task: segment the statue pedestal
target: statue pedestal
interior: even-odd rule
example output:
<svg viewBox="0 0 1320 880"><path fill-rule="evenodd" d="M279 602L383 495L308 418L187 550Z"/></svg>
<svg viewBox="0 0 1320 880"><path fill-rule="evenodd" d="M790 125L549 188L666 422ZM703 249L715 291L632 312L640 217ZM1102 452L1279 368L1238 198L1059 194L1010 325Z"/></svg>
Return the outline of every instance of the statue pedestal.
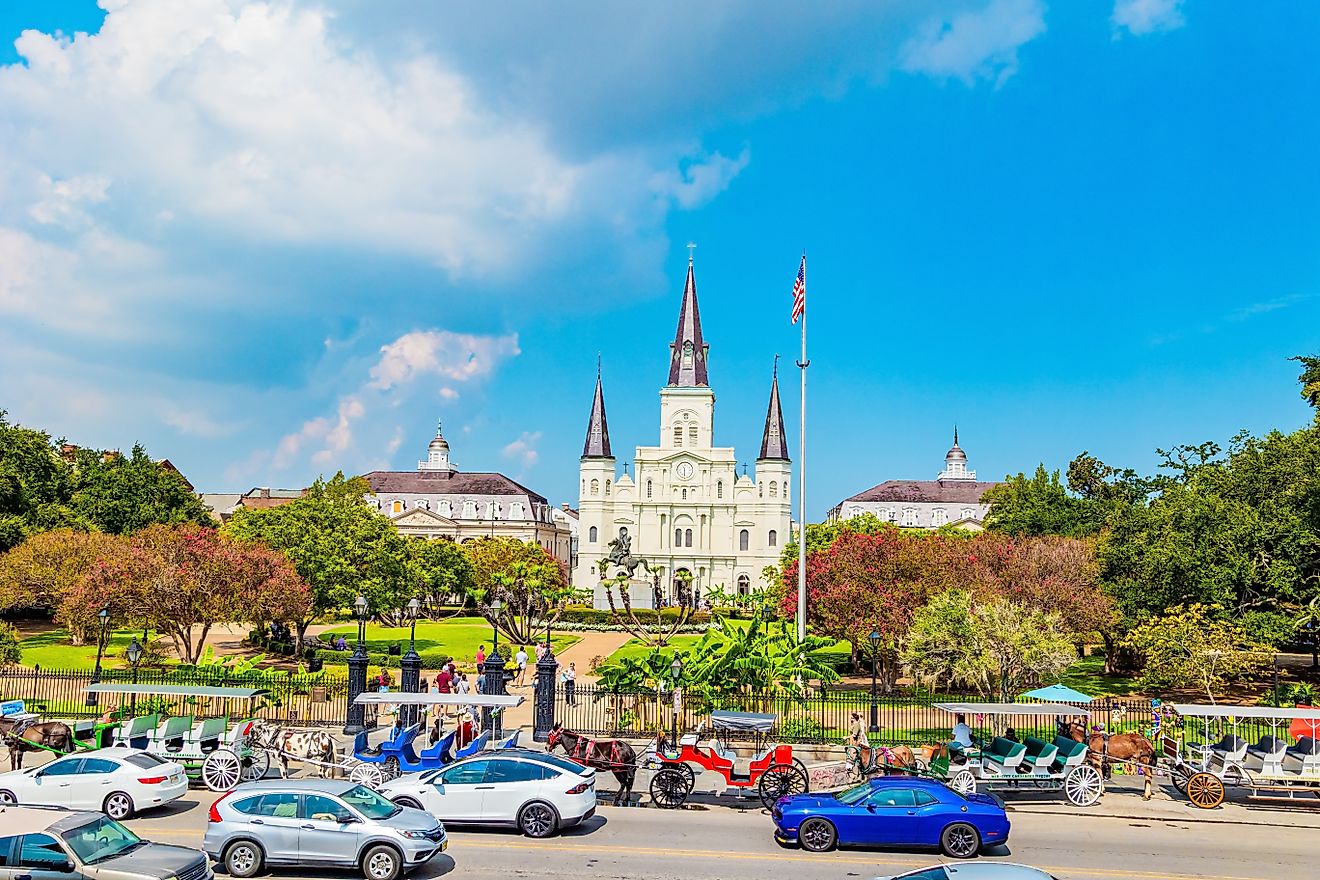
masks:
<svg viewBox="0 0 1320 880"><path fill-rule="evenodd" d="M637 609L650 609L654 608L653 597L653 585L651 581L638 578L631 581L627 587L629 598L632 608ZM599 610L608 610L610 606L605 587L598 581L593 588L593 607ZM623 610L623 601L620 595L620 588L615 584L612 588L616 605L621 613Z"/></svg>

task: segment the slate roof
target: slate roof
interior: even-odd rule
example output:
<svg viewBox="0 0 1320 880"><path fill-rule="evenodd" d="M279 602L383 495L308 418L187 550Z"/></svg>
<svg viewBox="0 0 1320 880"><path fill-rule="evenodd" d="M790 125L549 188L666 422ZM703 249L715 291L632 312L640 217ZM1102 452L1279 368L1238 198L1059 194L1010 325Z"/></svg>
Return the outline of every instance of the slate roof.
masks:
<svg viewBox="0 0 1320 880"><path fill-rule="evenodd" d="M955 504L980 503L984 493L1000 483L987 481L955 480L933 480L927 481L892 480L886 481L863 492L845 499L843 503L854 502L914 502Z"/></svg>
<svg viewBox="0 0 1320 880"><path fill-rule="evenodd" d="M612 458L612 453L610 444L601 377L598 373L591 413L582 456L584 458Z"/></svg>
<svg viewBox="0 0 1320 880"><path fill-rule="evenodd" d="M364 475L373 493L397 495L454 495L527 496L531 502L546 504L547 499L502 474L435 471L374 471Z"/></svg>
<svg viewBox="0 0 1320 880"><path fill-rule="evenodd" d="M671 362L668 385L683 387L705 387L709 385L707 370L707 347L703 339L695 285L693 263L690 259L675 340L671 347ZM692 355L690 363L684 360L684 351L690 346Z"/></svg>
<svg viewBox="0 0 1320 880"><path fill-rule="evenodd" d="M777 368L773 379L770 400L768 406L760 452L758 460L771 460L790 461L785 434L777 380Z"/></svg>

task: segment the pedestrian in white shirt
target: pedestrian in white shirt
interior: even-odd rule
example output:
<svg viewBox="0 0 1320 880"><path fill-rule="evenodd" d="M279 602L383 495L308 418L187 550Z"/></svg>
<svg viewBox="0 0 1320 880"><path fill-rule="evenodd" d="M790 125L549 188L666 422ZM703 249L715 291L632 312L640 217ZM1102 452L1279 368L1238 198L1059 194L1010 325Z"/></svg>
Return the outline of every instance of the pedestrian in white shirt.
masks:
<svg viewBox="0 0 1320 880"><path fill-rule="evenodd" d="M964 748L969 748L972 744L972 734L970 728L965 721L965 716L961 714L957 714L955 718L955 724L952 730L952 739L951 744L956 744Z"/></svg>
<svg viewBox="0 0 1320 880"><path fill-rule="evenodd" d="M522 686L524 682L528 658L525 646L521 646L515 656L515 660L518 669L517 680L518 686Z"/></svg>

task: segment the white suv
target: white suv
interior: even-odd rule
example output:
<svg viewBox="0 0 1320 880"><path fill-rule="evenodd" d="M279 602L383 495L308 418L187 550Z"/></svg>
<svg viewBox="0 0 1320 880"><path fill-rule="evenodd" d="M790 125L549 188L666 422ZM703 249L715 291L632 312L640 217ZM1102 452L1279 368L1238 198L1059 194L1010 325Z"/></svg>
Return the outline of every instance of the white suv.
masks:
<svg viewBox="0 0 1320 880"><path fill-rule="evenodd" d="M596 808L596 771L559 757L524 749L511 749L474 756L437 770L405 775L383 784L379 790L397 804L424 809L448 824L513 826L529 837L547 837L564 828L573 826L592 816Z"/></svg>

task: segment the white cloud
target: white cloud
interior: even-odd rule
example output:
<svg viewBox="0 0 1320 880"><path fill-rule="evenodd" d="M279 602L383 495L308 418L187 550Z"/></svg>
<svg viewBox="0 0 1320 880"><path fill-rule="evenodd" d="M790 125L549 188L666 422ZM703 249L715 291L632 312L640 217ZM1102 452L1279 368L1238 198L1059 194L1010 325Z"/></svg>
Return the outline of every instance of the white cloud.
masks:
<svg viewBox="0 0 1320 880"><path fill-rule="evenodd" d="M750 162L750 150L745 147L737 158L731 158L717 152L686 163L683 167L656 175L653 179L652 185L657 192L671 196L677 205L684 209L692 209L709 201L727 188L732 181Z"/></svg>
<svg viewBox="0 0 1320 880"><path fill-rule="evenodd" d="M1126 30L1134 35L1140 36L1162 31L1176 30L1185 24L1185 19L1182 13L1182 0L1115 0L1111 20L1116 32Z"/></svg>
<svg viewBox="0 0 1320 880"><path fill-rule="evenodd" d="M387 390L398 384L409 382L422 375L435 375L459 382L487 375L502 361L519 354L517 334L495 337L432 330L411 332L382 347L380 360L370 370L372 388ZM443 397L454 389L442 388L440 393Z"/></svg>
<svg viewBox="0 0 1320 880"><path fill-rule="evenodd" d="M906 71L925 74L939 79L956 78L970 84L979 79L991 80L1000 85L1018 70L1018 48L1045 32L1044 5L1040 0L992 0L978 9L936 16L927 21L918 36L908 41L902 51L901 67Z"/></svg>
<svg viewBox="0 0 1320 880"><path fill-rule="evenodd" d="M504 457L519 462L524 469L529 469L537 463L539 456L537 448L543 432L537 431L535 432L524 432L515 440L506 445L502 451Z"/></svg>

